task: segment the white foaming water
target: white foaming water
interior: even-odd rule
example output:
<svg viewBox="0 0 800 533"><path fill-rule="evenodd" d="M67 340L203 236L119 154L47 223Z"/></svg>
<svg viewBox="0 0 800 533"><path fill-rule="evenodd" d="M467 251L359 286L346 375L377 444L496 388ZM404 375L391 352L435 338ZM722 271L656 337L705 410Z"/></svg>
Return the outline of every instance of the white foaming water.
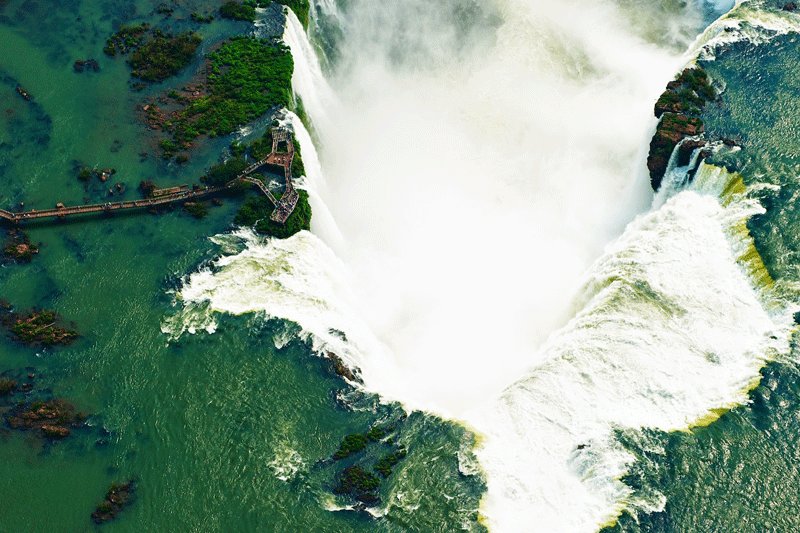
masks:
<svg viewBox="0 0 800 533"><path fill-rule="evenodd" d="M703 166L696 181L709 196L692 190L679 193L658 209L634 221L591 270L581 295L582 311L542 348L544 361L504 392L499 401L469 418L487 437L478 457L488 473L489 492L483 505L493 527L500 531L520 531L533 522L540 531L589 531L612 519L625 507L657 509L664 503L631 501L631 491L619 481L632 459L614 439L614 430L649 428L672 430L686 428L709 414L710 409L729 407L747 401L747 392L764 361L786 351L791 313L771 317L738 261L753 244L748 235L736 231L748 217L764 210L754 202L738 200L723 208L717 198L731 178L724 170Z"/></svg>
<svg viewBox="0 0 800 533"><path fill-rule="evenodd" d="M709 191L683 191L631 224L592 267L592 260L651 199L642 165L654 99L684 60L665 45L631 34L627 14L614 2L497 0L480 28L455 28L445 10L451 3L407 0L390 4L353 0L346 12L327 2L324 9L343 25L340 66L328 82L296 17L290 14L285 37L295 56L294 84L321 140L320 167L305 129L292 117L306 159L317 235L304 232L284 241L268 241L242 231L244 250L220 259L215 267L192 275L181 292L186 311L164 329L213 328L214 314L259 312L297 322L320 351L332 350L362 369L366 387L411 406L465 419L487 438L479 456L490 485L484 511L496 530L589 531L615 514L630 496L619 480L631 458L612 439L615 428L681 428L716 408L739 402L770 350L781 350L786 338L767 313L736 259L750 237L732 232L759 207L741 200L723 207ZM685 35L679 19L671 21L672 35Z"/></svg>
<svg viewBox="0 0 800 533"><path fill-rule="evenodd" d="M355 310L391 354L392 365L364 370L380 379L367 385L407 405L458 416L496 394L533 362L535 347L571 316L570 298L587 266L633 214L645 208L650 198L641 168L642 150L652 125L652 103L683 58L628 33L626 17L612 4L498 2L476 27L455 28L444 5L411 0L387 6L358 1L338 15L347 37L341 45L341 69L329 87L297 18L290 14L285 37L295 56L295 86L322 142L320 156L332 187L322 195L344 238L330 243L358 283L353 287ZM364 366L372 366L370 357L362 357Z"/></svg>
<svg viewBox="0 0 800 533"><path fill-rule="evenodd" d="M721 47L742 41L747 41L757 44L763 44L776 37L787 33L800 31L800 17L797 13L788 11L768 11L761 9L764 0L739 0L735 8L731 10L708 28L698 39L692 48L692 54L707 60L713 60L717 49Z"/></svg>

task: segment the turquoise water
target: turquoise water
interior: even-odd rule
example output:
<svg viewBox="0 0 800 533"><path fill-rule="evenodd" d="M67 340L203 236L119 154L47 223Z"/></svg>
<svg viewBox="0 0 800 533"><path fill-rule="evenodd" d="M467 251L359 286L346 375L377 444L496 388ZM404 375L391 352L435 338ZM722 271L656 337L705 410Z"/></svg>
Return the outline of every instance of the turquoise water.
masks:
<svg viewBox="0 0 800 533"><path fill-rule="evenodd" d="M483 489L482 480L459 472L459 453L468 458L473 436L460 427L416 412L405 419L400 409L349 389L299 338L291 325L257 316L222 319L216 334L185 335L173 343L160 331L164 320L175 313L172 292L183 279L220 253L207 237L228 231L240 199L230 198L199 222L177 208L162 215L141 214L26 226L32 241L42 245L32 264L0 267L0 297L21 310L36 306L55 309L82 334L73 346L44 350L20 346L4 336L0 340L0 373L34 367L37 379L31 398L64 397L91 415L90 426L62 442L45 444L32 435L0 428L0 528L4 531L83 531L95 529L89 517L112 482L137 479L136 502L103 529L111 531L297 531L297 523L319 531L449 531L455 528L478 529L476 508ZM199 59L175 79L139 93L131 91L125 62L102 55L105 39L120 22L144 22L175 31L194 27L204 36L203 51L227 36L253 31L250 24L221 21L202 26L187 21L191 11L212 12L215 1L182 2L169 20L153 12L158 2L69 1L58 3L12 0L0 6L0 205L9 210L23 200L28 209L103 200L116 182L126 185L125 199L136 198L138 181L148 178L166 186L192 182L223 153L231 138L203 142L183 167L159 159L158 138L138 121L137 108L148 97L185 83L202 66ZM399 421L392 438L408 448L408 456L381 487L385 518L374 519L363 513L330 511L347 503L333 498L334 477L342 467L357 461L369 467L390 445L373 445L366 454L334 465L328 460L345 434L367 431L376 421ZM118 171L106 185L96 181L86 187L76 179L73 161ZM74 59L98 58L102 72L73 73ZM15 93L17 83L29 90L35 101L27 103Z"/></svg>

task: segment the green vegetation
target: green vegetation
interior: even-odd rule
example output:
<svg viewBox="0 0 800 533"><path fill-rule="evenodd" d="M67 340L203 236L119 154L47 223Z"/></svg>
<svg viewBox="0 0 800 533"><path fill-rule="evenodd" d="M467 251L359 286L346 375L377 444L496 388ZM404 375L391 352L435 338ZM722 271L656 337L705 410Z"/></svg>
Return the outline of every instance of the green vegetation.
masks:
<svg viewBox="0 0 800 533"><path fill-rule="evenodd" d="M200 135L218 136L231 133L238 127L251 121L275 107L289 107L292 103L291 80L293 69L293 60L287 47L280 43L252 37L235 37L225 43L216 51L209 56L210 64L208 74L208 93L187 103L176 113L177 119L164 122L164 127L173 134L175 140L185 146Z"/></svg>
<svg viewBox="0 0 800 533"><path fill-rule="evenodd" d="M139 25L133 26L124 25L120 27L119 31L107 39L103 52L112 57L118 54L126 54L137 48L142 44L145 35L150 27L148 23L144 23Z"/></svg>
<svg viewBox="0 0 800 533"><path fill-rule="evenodd" d="M220 164L213 166L201 180L210 186L219 186L224 185L233 179L247 167L247 163L243 157L240 156L231 158Z"/></svg>
<svg viewBox="0 0 800 533"><path fill-rule="evenodd" d="M666 90L660 97L655 105L655 117L660 117L665 113L676 113L694 115L699 115L706 103L716 99L717 95L706 72L700 68L687 68L673 81L669 83Z"/></svg>
<svg viewBox="0 0 800 533"><path fill-rule="evenodd" d="M717 95L706 72L698 67L685 69L677 78L669 83L665 91L658 100L654 110L655 116L661 119L656 132L651 141L647 164L650 175L652 188L658 191L675 147L685 138L702 134L704 130L703 121L699 117L707 103L717 99ZM682 150L679 154L679 164L688 164L692 150L701 146L702 141L682 145Z"/></svg>
<svg viewBox="0 0 800 533"><path fill-rule="evenodd" d="M118 32L108 38L104 51L109 56L132 54L128 62L132 70L131 76L147 82L160 82L180 72L190 63L198 47L202 40L200 36L193 32L184 32L177 35L167 34L157 30L150 31L150 26L146 23L136 26L122 26Z"/></svg>
<svg viewBox="0 0 800 533"><path fill-rule="evenodd" d="M340 460L362 451L366 448L368 441L367 436L362 434L351 434L346 436L345 436L338 450L333 455L333 459Z"/></svg>
<svg viewBox="0 0 800 533"><path fill-rule="evenodd" d="M309 230L312 213L308 200L308 193L303 190L298 190L299 197L297 206L284 225L268 220L273 208L269 200L262 195L249 197L242 206L235 219L236 224L254 227L259 233L278 238L285 239L303 230Z"/></svg>
<svg viewBox="0 0 800 533"><path fill-rule="evenodd" d="M255 18L255 8L268 6L271 2L270 0L244 0L243 2L233 1L227 1L219 9L220 15L224 18L235 20L250 21L252 22ZM291 9L297 16L302 25L307 28L309 21L309 13L310 7L309 0L275 0L279 3Z"/></svg>
<svg viewBox="0 0 800 533"><path fill-rule="evenodd" d="M399 463L402 459L406 457L407 453L404 449L401 448L385 455L374 465L374 470L380 474L384 479L391 475L393 467Z"/></svg>
<svg viewBox="0 0 800 533"><path fill-rule="evenodd" d="M380 481L378 477L357 465L354 465L343 470L333 491L338 494L347 494L364 503L371 504L377 503L380 500L375 492L380 486Z"/></svg>
<svg viewBox="0 0 800 533"><path fill-rule="evenodd" d="M5 258L21 263L25 263L30 262L39 251L38 247L32 244L27 234L19 230L13 229L8 231L8 237L3 246L2 253Z"/></svg>
<svg viewBox="0 0 800 533"><path fill-rule="evenodd" d="M279 3L282 4L291 9L297 16L302 25L307 28L309 23L309 0L275 0Z"/></svg>
<svg viewBox="0 0 800 533"><path fill-rule="evenodd" d="M16 318L11 325L10 329L13 335L21 342L28 344L40 344L46 346L50 346L62 344L68 344L77 338L77 333L69 329L55 325L59 318L55 312L44 310L43 311L33 312L25 316Z"/></svg>
<svg viewBox="0 0 800 533"><path fill-rule="evenodd" d="M173 36L156 30L150 39L135 50L128 62L132 69L131 76L150 82L160 82L178 73L188 66L202 40L200 36L193 32L186 32Z"/></svg>
<svg viewBox="0 0 800 533"><path fill-rule="evenodd" d="M219 9L220 16L224 18L234 20L253 21L255 18L255 6L249 3L245 4L235 1L226 1Z"/></svg>
<svg viewBox="0 0 800 533"><path fill-rule="evenodd" d="M91 169L87 167L82 167L79 171L78 175L78 179L81 181L87 182L88 181L92 178L93 174L92 169Z"/></svg>

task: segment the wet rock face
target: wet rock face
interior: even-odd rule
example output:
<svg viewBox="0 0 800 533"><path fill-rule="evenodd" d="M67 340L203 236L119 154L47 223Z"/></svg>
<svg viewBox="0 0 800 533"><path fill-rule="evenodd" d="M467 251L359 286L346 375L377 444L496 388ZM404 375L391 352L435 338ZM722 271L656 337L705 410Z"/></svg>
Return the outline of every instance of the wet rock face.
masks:
<svg viewBox="0 0 800 533"><path fill-rule="evenodd" d="M668 166L670 158L675 148L683 139L704 133L704 125L700 119L672 113L665 113L650 144L650 151L647 162L648 169L650 174L652 190L658 190ZM688 155L685 159L688 164Z"/></svg>
<svg viewBox="0 0 800 533"><path fill-rule="evenodd" d="M331 369L334 373L347 380L354 383L363 383L362 379L359 374L359 369L352 369L346 365L342 359L337 355L329 351L326 356L330 363Z"/></svg>
<svg viewBox="0 0 800 533"><path fill-rule="evenodd" d="M675 80L669 83L665 91L655 104L654 113L656 117L661 119L651 143L647 163L653 190L659 189L674 149L686 138L702 135L705 130L700 115L706 104L717 99L717 95L706 73L698 67L685 69ZM692 140L682 144L678 164L688 164L692 151L705 143L699 140Z"/></svg>
<svg viewBox="0 0 800 533"><path fill-rule="evenodd" d="M115 519L120 512L132 503L135 489L135 485L132 480L122 484L113 483L106 494L105 499L97 507L91 515L92 520L97 524L101 524Z"/></svg>

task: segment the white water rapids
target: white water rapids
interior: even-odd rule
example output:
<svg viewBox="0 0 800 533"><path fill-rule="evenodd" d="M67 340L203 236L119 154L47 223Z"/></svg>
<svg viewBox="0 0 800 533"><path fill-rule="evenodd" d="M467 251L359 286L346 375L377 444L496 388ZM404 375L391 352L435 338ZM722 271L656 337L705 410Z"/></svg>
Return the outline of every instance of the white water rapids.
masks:
<svg viewBox="0 0 800 533"><path fill-rule="evenodd" d="M192 274L179 295L187 310L165 329L213 328L215 313L263 313L297 322L321 350L332 350L362 370L366 387L407 406L463 420L485 437L478 454L489 485L482 511L497 531L590 531L615 516L622 505L655 505L659 502L632 502L620 479L630 458L613 439L615 429L653 427L667 430L685 427L715 409L740 402L766 357L785 347L785 315L772 316L738 260L750 243L747 233L733 231L761 207L738 197L723 207L719 195L732 176L704 166L693 190L681 191L653 211L643 163L655 98L687 58L681 55L701 29L701 16L691 7L674 12L633 0L487 0L485 13L450 10L457 2L351 0L343 11L332 1L318 2L316 11L342 27L333 69L325 75L301 25L291 12L284 37L295 57L294 87L311 119L320 142L318 155L299 119L289 116L302 147L314 216L313 229L285 241L265 241L246 231L217 240L242 239L245 250L222 257L213 268Z"/></svg>

